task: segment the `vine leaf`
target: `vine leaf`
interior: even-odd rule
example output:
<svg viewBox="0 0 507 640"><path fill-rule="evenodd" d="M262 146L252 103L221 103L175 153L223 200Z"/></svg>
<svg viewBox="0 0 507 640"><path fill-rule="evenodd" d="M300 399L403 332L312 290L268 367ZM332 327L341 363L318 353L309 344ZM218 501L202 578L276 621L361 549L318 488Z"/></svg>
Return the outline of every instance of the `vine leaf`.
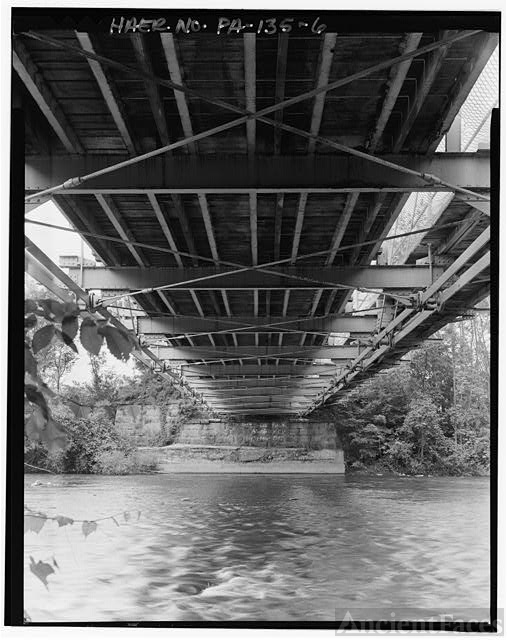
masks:
<svg viewBox="0 0 507 640"><path fill-rule="evenodd" d="M49 419L49 411L46 400L44 396L34 385L26 384L25 387L25 394L28 400L32 403L36 405L40 408L45 419Z"/></svg>
<svg viewBox="0 0 507 640"><path fill-rule="evenodd" d="M80 339L81 343L86 350L93 355L99 355L100 350L103 342L103 336L98 333L96 323L91 318L85 317L82 321L80 331Z"/></svg>
<svg viewBox="0 0 507 640"><path fill-rule="evenodd" d="M32 349L34 354L38 353L42 349L48 345L51 341L55 333L55 328L53 324L48 324L37 331L34 335L32 341Z"/></svg>
<svg viewBox="0 0 507 640"><path fill-rule="evenodd" d="M85 538L90 534L94 532L97 528L97 523L93 521L84 521L82 525L82 531L85 537Z"/></svg>
<svg viewBox="0 0 507 640"><path fill-rule="evenodd" d="M77 316L80 314L80 310L78 305L74 302L68 302L64 304L64 312L66 316L68 315L72 315Z"/></svg>
<svg viewBox="0 0 507 640"><path fill-rule="evenodd" d="M78 318L73 314L66 314L62 321L62 333L68 337L72 341L76 337L78 329Z"/></svg>
<svg viewBox="0 0 507 640"><path fill-rule="evenodd" d="M55 518L58 523L58 526L61 527L68 525L72 525L74 522L74 520L68 517L59 515Z"/></svg>
<svg viewBox="0 0 507 640"><path fill-rule="evenodd" d="M54 453L67 447L68 443L68 438L64 428L61 424L50 418L47 422L46 428L41 431L41 441L43 442L50 453Z"/></svg>
<svg viewBox="0 0 507 640"><path fill-rule="evenodd" d="M32 531L38 534L43 527L46 521L46 517L42 515L29 514L24 516L24 533Z"/></svg>
<svg viewBox="0 0 507 640"><path fill-rule="evenodd" d="M33 441L38 442L41 440L41 433L45 426L47 421L43 414L39 406L35 406L30 416L25 425L25 432L28 438Z"/></svg>
<svg viewBox="0 0 507 640"><path fill-rule="evenodd" d="M24 302L24 314L33 313L37 310L38 306L35 300L30 299L26 299Z"/></svg>
<svg viewBox="0 0 507 640"><path fill-rule="evenodd" d="M140 344L138 338L131 332L126 330L125 334L127 338L130 342L132 346L133 349L140 349Z"/></svg>
<svg viewBox="0 0 507 640"><path fill-rule="evenodd" d="M43 391L43 393L52 398L56 397L56 393L51 390L46 383L42 380L38 374L35 377L35 381L37 382L39 390Z"/></svg>
<svg viewBox="0 0 507 640"><path fill-rule="evenodd" d="M24 320L24 328L27 329L31 329L36 326L36 325L38 321L37 316L33 313L31 313L31 314L25 317Z"/></svg>
<svg viewBox="0 0 507 640"><path fill-rule="evenodd" d="M126 333L122 332L116 328L108 325L98 328L99 333L105 336L108 349L118 360L128 360L130 354L132 350L133 346Z"/></svg>
<svg viewBox="0 0 507 640"><path fill-rule="evenodd" d="M24 364L25 372L28 372L35 379L37 375L37 362L27 344L25 342L24 353Z"/></svg>
<svg viewBox="0 0 507 640"><path fill-rule="evenodd" d="M47 589L47 578L50 574L55 573L53 567L49 564L41 561L35 562L32 556L30 556L30 569L41 581Z"/></svg>
<svg viewBox="0 0 507 640"><path fill-rule="evenodd" d="M48 320L53 321L61 322L65 311L65 308L63 304L59 302L52 299L39 299L38 302L43 311L43 314Z"/></svg>
<svg viewBox="0 0 507 640"><path fill-rule="evenodd" d="M76 346L71 338L65 333L64 333L58 329L55 329L55 333L58 338L65 344L71 348L75 353L79 353Z"/></svg>

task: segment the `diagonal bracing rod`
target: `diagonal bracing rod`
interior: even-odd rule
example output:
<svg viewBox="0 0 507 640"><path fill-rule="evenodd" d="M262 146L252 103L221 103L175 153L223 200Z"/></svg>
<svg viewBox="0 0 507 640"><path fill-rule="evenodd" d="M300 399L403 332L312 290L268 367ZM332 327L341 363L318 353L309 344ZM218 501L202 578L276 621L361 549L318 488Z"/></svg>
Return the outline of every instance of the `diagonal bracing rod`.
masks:
<svg viewBox="0 0 507 640"><path fill-rule="evenodd" d="M232 263L219 259L218 263L212 258L182 251L174 250L169 248L131 240L125 240L118 237L95 233L62 226L35 220L29 218L25 218L25 222L36 225L63 231L110 241L129 246L130 245L179 256L194 258L215 264L227 266L236 266L236 263ZM335 251L339 253L353 248L357 248L385 241L452 227L459 225L459 222L451 222L401 233L389 236L390 235L381 236L373 240L366 241L341 246ZM301 260L328 255L333 251L331 248L310 253L298 255L295 260ZM246 267L250 270L263 272L262 265L237 265L242 268ZM293 259L292 257L270 262L271 266L290 263Z"/></svg>
<svg viewBox="0 0 507 640"><path fill-rule="evenodd" d="M295 319L293 318L282 321L273 322L257 325L246 325L238 327L232 320L226 320L221 318L216 320L219 324L228 324L233 325L228 329L223 329L213 332L214 335L231 333L233 331L236 333L241 333L256 332L260 329L274 328L282 326L285 333L301 334L303 333L316 334L326 336L333 332L314 330L292 329L285 326L306 319L305 317ZM210 332L193 332L191 333L172 336L167 339L172 340L182 338L187 335L191 337L197 337L206 335ZM312 319L317 320L328 318L354 317L349 314L328 314L326 315L312 317ZM384 307L375 307L375 312ZM269 332L258 331L260 333L271 333Z"/></svg>
<svg viewBox="0 0 507 640"><path fill-rule="evenodd" d="M270 106L256 112L252 112L218 100L206 97L185 87L142 71L85 50L33 32L21 32L25 36L48 43L56 47L75 51L79 56L87 57L111 66L116 66L129 73L143 77L148 77L151 81L188 94L228 110L245 115L240 118L152 151L102 169L87 175L71 178L63 183L26 197L26 201L64 189L77 186L83 182L166 152L192 143L245 123L252 118L344 152L423 179L430 184L442 184L459 193L488 201L488 197L482 195L444 181L433 175L415 171L394 163L389 162L328 139L265 117L264 116L313 97L321 93L331 91L375 72L392 66L460 40L480 33L480 30L463 32L378 64L346 77Z"/></svg>
<svg viewBox="0 0 507 640"><path fill-rule="evenodd" d="M342 285L325 281L319 281L299 275L289 274L268 269L270 267L290 262L293 258L286 258L253 266L249 266L227 261L219 260L218 264L235 267L227 275L231 275L248 271L257 271L271 275L276 275L298 280L310 282L328 286L334 289L337 288L350 289L350 285ZM95 237L118 242L129 245L142 246L173 254L193 256L184 252L177 252L167 248L163 248L118 238L81 231L28 219L24 221L38 225ZM134 295L169 289L184 284L191 284L220 277L225 274L212 274L184 282L141 289L127 294ZM451 226L456 226L457 223L448 223L444 225L435 226L394 236L386 236L376 240L359 243L359 245L376 243L380 240L387 240L406 235L419 234L426 231ZM324 250L298 256L297 260L330 254L330 250ZM100 300L101 305L123 298L124 294ZM361 287L356 289L366 292L378 293L378 290ZM342 251L357 246L357 244L341 247L336 251ZM393 297L405 301L407 297L389 294ZM200 259L216 263L213 259L197 256Z"/></svg>
<svg viewBox="0 0 507 640"><path fill-rule="evenodd" d="M272 359L287 360L291 361L296 360L308 363L309 365L313 364L316 359L328 359L320 357L310 357L308 348L304 349L294 344L294 350L277 353L263 354L239 353L227 358L222 358L221 355L230 355L230 352L217 348L216 353L216 357L210 356L201 358L193 357L191 353L185 360L197 360L191 363L193 366L197 366L230 362L241 360ZM243 347L247 350L249 346ZM302 356L297 354L308 354ZM316 351L320 347L315 347ZM205 347L201 348L205 351ZM358 352L362 351L358 348ZM329 359L333 359L330 355ZM337 356L335 359L339 359Z"/></svg>
<svg viewBox="0 0 507 640"><path fill-rule="evenodd" d="M357 370L357 365L361 364L369 354L369 359L364 362L365 367L383 355L389 349L389 345L378 348L381 340L392 332L402 323L414 314L410 321L394 338L396 340L400 338L399 334L408 333L407 327L418 322L417 318L424 319L435 313L435 309L418 311L414 308L406 308L389 323L381 332L376 335L372 345L363 350L334 384L319 396L305 413L305 415L324 403L343 387L346 376L355 377ZM434 295L467 264L468 261L490 241L490 227L487 227L471 244L448 268L433 284L428 287L421 297L421 304L425 303ZM477 262L484 268L489 264L489 252ZM453 290L454 285L450 285L449 292ZM474 266L467 271L473 273Z"/></svg>

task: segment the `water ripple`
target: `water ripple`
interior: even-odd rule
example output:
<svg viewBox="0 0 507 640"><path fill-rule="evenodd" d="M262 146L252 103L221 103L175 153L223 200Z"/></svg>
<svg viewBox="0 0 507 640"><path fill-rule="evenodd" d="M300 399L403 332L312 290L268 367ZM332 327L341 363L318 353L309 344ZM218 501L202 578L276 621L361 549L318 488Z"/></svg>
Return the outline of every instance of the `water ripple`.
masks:
<svg viewBox="0 0 507 640"><path fill-rule="evenodd" d="M428 611L489 605L488 481L484 479L299 476L167 475L130 477L58 476L50 486L31 485L40 477L31 475L25 483L25 504L47 513L67 515L76 519L92 519L131 509L142 509L140 522L101 522L98 529L85 540L78 525L61 528L49 521L39 534L25 534L25 607L34 621L179 620L334 620L336 608L426 607ZM49 592L28 569L28 556L38 559L56 558L60 569L48 579Z"/></svg>

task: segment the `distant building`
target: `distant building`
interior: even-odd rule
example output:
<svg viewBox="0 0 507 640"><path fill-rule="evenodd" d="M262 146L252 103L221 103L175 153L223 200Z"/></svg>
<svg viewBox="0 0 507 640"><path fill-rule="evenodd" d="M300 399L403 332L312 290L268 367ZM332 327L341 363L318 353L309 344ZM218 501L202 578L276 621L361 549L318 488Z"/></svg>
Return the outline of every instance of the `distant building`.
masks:
<svg viewBox="0 0 507 640"><path fill-rule="evenodd" d="M81 265L81 257L76 255L59 255L59 265L61 268L80 267ZM83 261L83 267L96 267L97 265L95 260L84 258Z"/></svg>

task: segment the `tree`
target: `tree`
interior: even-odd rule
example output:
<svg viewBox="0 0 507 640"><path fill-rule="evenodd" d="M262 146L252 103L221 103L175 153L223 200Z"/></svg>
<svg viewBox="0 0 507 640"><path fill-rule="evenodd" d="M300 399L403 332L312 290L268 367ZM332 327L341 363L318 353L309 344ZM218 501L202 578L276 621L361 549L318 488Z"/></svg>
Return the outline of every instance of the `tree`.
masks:
<svg viewBox="0 0 507 640"><path fill-rule="evenodd" d="M122 377L114 373L107 365L107 361L105 351L97 355L88 354L92 373L92 379L91 384L85 385L85 389L90 397L91 404L96 404L99 402L106 402L113 403L116 401L119 389L124 382Z"/></svg>
<svg viewBox="0 0 507 640"><path fill-rule="evenodd" d="M367 464L373 462L381 457L387 445L386 442L389 434L389 430L386 426L386 420L384 415L373 416L372 421L359 427L359 429L351 435L351 442L359 451L360 462Z"/></svg>
<svg viewBox="0 0 507 640"><path fill-rule="evenodd" d="M344 448L346 462L349 468L375 465L407 473L485 473L489 466L489 417L490 413L489 328L489 317L477 314L445 327L418 348L408 354L410 364L391 368L363 382L344 394L327 412L332 416ZM378 416L385 416L385 421L378 421Z"/></svg>
<svg viewBox="0 0 507 640"><path fill-rule="evenodd" d="M412 354L411 363L411 375L418 391L422 394L426 394L432 397L434 403L442 410L452 405L453 397L453 381L452 358L450 345L445 342L428 341ZM442 339L438 336L432 340Z"/></svg>
<svg viewBox="0 0 507 640"><path fill-rule="evenodd" d="M434 463L440 457L448 453L448 446L441 426L442 416L431 396L424 394L419 394L411 401L409 409L402 426L397 432L398 438L410 444L415 459L416 457L423 468L426 462Z"/></svg>
<svg viewBox="0 0 507 640"><path fill-rule="evenodd" d="M332 409L332 417L337 426L337 431L344 448L346 458L352 466L357 461L360 465L369 464L383 457L387 444L391 441L397 428L402 426L411 399L410 368L406 366L393 367L393 368L366 381L343 396Z"/></svg>
<svg viewBox="0 0 507 640"><path fill-rule="evenodd" d="M68 348L68 346L61 342L52 342L44 349L37 354L38 367L41 375L54 390L59 394L61 390L61 384L65 375L70 372L78 357L77 353Z"/></svg>

